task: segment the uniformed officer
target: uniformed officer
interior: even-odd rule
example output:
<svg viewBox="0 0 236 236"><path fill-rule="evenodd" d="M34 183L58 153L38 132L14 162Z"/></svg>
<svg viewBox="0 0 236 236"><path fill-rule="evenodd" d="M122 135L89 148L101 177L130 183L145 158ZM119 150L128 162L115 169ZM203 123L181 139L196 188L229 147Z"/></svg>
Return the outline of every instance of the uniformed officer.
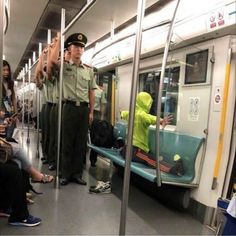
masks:
<svg viewBox="0 0 236 236"><path fill-rule="evenodd" d="M92 122L93 118L94 102L94 89L96 89L96 85L92 68L82 63L81 58L84 52L84 48L87 42L87 37L81 33L76 33L69 36L66 41L67 49L70 54L70 58L69 62L64 62L63 71L63 97L62 120L62 144L61 177L61 185L66 185L71 181L75 182L79 184L86 185L86 181L84 181L82 177L83 167L83 157L86 150L88 126L89 122ZM56 65L59 54L60 41L58 36L57 44L54 51L52 52L49 65L49 69Z"/></svg>
<svg viewBox="0 0 236 236"><path fill-rule="evenodd" d="M45 116L46 100L46 87L44 82L46 78L46 73L43 68L44 68L44 61L46 61L47 49L46 47L41 54L39 58L39 60L36 67L36 74L35 81L36 85L40 91L41 95L40 97L41 99L40 104L41 102L41 107L40 118L42 134L42 150L43 154L42 161L47 163L48 158L47 156L46 137L45 139L46 133L46 124L47 120L45 119L46 115Z"/></svg>
<svg viewBox="0 0 236 236"><path fill-rule="evenodd" d="M48 78L53 84L53 90L52 94L54 106L52 107L50 115L50 134L49 153L49 159L50 161L49 170L55 170L56 168L57 145L57 138L58 134L57 130L58 126L58 114L59 88L59 73L57 72L52 74L53 75L48 74ZM70 54L67 49L67 42L65 42L64 47L65 47L64 52L64 60L68 62L69 62L70 58ZM54 49L57 38L53 38L51 46L49 51L51 55L51 53Z"/></svg>

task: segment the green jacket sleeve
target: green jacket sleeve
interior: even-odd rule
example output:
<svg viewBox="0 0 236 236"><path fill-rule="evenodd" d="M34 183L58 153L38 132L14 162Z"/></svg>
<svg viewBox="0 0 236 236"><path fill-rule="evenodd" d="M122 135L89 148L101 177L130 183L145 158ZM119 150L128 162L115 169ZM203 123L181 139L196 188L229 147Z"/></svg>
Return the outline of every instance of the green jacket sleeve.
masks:
<svg viewBox="0 0 236 236"><path fill-rule="evenodd" d="M128 120L129 115L129 111L121 111L121 119Z"/></svg>

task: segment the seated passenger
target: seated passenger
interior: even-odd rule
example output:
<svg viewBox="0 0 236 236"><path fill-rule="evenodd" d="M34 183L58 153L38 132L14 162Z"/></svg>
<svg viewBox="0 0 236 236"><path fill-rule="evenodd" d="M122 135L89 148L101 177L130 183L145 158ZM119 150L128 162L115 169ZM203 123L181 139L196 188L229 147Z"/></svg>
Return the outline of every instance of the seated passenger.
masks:
<svg viewBox="0 0 236 236"><path fill-rule="evenodd" d="M17 162L18 166L30 174L31 177L33 182L48 183L52 182L54 178L50 175L43 174L33 167L29 160L28 161L27 155L24 150L18 143L14 142L8 142L3 138L0 138L0 155L4 155L4 152L6 155L6 149L10 150L11 155L8 157ZM8 124L3 124L5 125L0 125L0 136L3 137L5 134L5 129L7 125ZM7 159L6 157L6 161L8 161Z"/></svg>
<svg viewBox="0 0 236 236"><path fill-rule="evenodd" d="M5 207L5 209L11 209L10 215L8 221L10 225L19 226L26 226L30 227L39 225L42 219L34 217L30 215L27 208L26 193L24 190L23 185L22 177L20 169L16 166L7 164L0 163L0 190L1 194L0 197L0 201L1 207ZM4 202L5 206L1 206Z"/></svg>
<svg viewBox="0 0 236 236"><path fill-rule="evenodd" d="M133 139L133 156L132 161L144 163L154 168L156 167L156 161L155 157L149 152L148 141L148 126L156 124L156 116L149 114L153 101L151 95L145 92L140 92L137 96L136 102L136 106L134 122ZM183 175L183 170L182 161L179 155L174 156L175 165L171 166L170 164L160 160L160 170L164 172L175 174L181 176ZM164 127L169 124L173 118L171 116L167 116L160 120L160 124ZM129 111L121 111L121 118L127 120L129 116Z"/></svg>

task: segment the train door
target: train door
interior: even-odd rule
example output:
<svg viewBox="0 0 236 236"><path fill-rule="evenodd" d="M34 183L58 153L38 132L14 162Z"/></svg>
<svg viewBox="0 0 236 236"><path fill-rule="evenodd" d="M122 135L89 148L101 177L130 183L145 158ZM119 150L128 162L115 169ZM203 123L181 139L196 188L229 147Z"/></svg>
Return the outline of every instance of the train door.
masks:
<svg viewBox="0 0 236 236"><path fill-rule="evenodd" d="M236 136L236 101L235 103L234 120L232 133L231 146L231 151L230 156L233 156L234 158L232 169L232 170L229 182L229 186L227 192L227 196L226 194L227 199L231 199L233 195L233 193L236 193L236 150L235 146Z"/></svg>
<svg viewBox="0 0 236 236"><path fill-rule="evenodd" d="M105 94L106 103L105 108L105 112L104 119L112 123L114 110L115 104L113 93L114 93L113 89L113 85L115 76L115 70L109 70L111 71L102 72L98 72L97 80L97 84L102 88Z"/></svg>
<svg viewBox="0 0 236 236"><path fill-rule="evenodd" d="M175 67L170 67L165 70L165 73L163 89L161 105L161 117L163 117L169 114L173 115L173 120L172 125L176 125L177 114L178 98L179 83L180 67L178 66L173 66ZM157 103L159 88L160 78L161 72L159 71L146 71L148 72L143 72L139 74L139 92L143 91L147 92L151 95L153 99L153 103L151 108L149 113L155 116L157 112L156 107L157 109Z"/></svg>

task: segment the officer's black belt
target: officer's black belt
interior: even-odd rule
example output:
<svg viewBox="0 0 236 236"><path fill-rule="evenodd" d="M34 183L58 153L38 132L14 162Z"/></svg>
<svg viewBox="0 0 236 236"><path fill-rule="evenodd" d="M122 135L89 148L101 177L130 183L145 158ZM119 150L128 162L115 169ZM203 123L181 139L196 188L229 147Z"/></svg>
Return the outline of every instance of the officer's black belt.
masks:
<svg viewBox="0 0 236 236"><path fill-rule="evenodd" d="M62 103L67 104L69 104L80 107L88 107L88 103L86 102L79 102L67 100Z"/></svg>

